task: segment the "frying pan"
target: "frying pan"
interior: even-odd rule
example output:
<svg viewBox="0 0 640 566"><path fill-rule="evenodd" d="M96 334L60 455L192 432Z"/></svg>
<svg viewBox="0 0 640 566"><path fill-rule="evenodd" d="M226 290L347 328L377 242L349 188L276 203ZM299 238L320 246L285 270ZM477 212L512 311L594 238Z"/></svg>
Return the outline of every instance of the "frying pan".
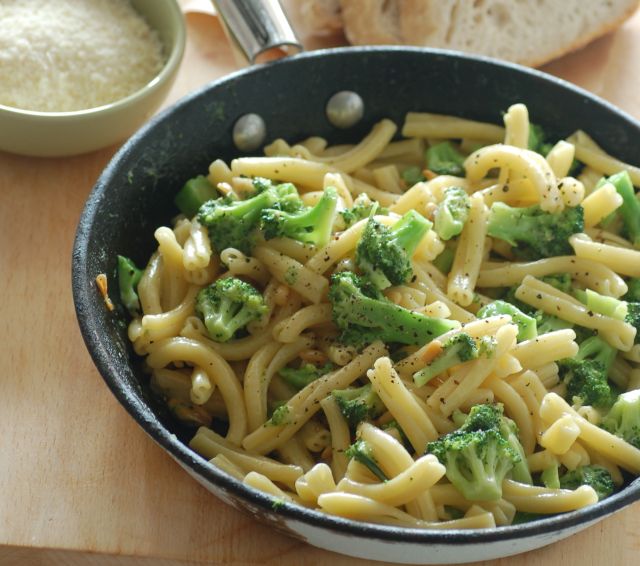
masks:
<svg viewBox="0 0 640 566"><path fill-rule="evenodd" d="M108 313L94 283L97 274L106 273L113 282L117 254L127 255L143 266L156 245L152 234L157 226L166 225L177 212L172 199L185 180L205 171L215 157L226 161L243 154L232 143L233 127L239 117L252 112L264 118L268 142L278 137L294 142L315 134L326 138L332 143L350 143L361 139L378 119L389 118L401 125L407 111L437 112L500 124L502 112L515 102L525 102L534 121L542 125L552 136L565 136L579 128L588 131L604 149L623 160L637 164L640 153L640 124L603 100L565 82L539 72L503 62L446 51L413 48L377 47L334 49L301 54L279 61L240 71L194 92L153 119L122 147L99 178L81 215L73 251L73 295L83 337L97 368L116 397L143 429L198 481L225 502L250 513L279 530L323 548L359 557L405 563L454 563L497 558L531 550L569 536L640 498L640 480L636 480L619 492L594 506L530 523L479 531L449 531L421 530L351 521L286 503L275 504L271 497L240 483L184 446L188 436L149 392L146 379L126 337L127 318L122 307ZM364 117L350 129L338 130L329 122L324 108L332 95L343 90L358 92L364 103Z"/></svg>

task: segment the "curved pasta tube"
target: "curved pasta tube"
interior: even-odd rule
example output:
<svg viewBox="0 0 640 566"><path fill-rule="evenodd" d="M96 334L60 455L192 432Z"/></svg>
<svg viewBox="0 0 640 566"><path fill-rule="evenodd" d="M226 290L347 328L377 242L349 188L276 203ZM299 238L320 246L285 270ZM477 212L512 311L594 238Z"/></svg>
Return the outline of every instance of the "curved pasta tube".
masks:
<svg viewBox="0 0 640 566"><path fill-rule="evenodd" d="M505 131L503 127L488 123L470 120L455 116L427 113L407 112L401 134L406 137L445 139L452 138L467 138L490 142L498 142L504 139Z"/></svg>
<svg viewBox="0 0 640 566"><path fill-rule="evenodd" d="M210 242L208 236L208 232L206 227L201 226L197 220L193 220L190 224L189 236L183 246L183 266L188 271L193 271L206 268L212 259L212 251Z"/></svg>
<svg viewBox="0 0 640 566"><path fill-rule="evenodd" d="M182 299L186 290L187 282L184 277L183 254L183 250L177 240L174 231L167 227L161 227L155 230L154 236L159 244L158 251L162 259L163 265L162 275L163 281L162 297L164 310L174 308Z"/></svg>
<svg viewBox="0 0 640 566"><path fill-rule="evenodd" d="M338 483L337 489L349 493L357 494L395 507L406 504L415 499L422 493L430 488L444 476L446 469L435 456L428 454L419 458L407 468L392 478L383 483L370 484L360 483L345 478Z"/></svg>
<svg viewBox="0 0 640 566"><path fill-rule="evenodd" d="M561 139L553 147L546 157L548 163L556 177L557 178L566 177L571 169L575 154L575 147L570 143Z"/></svg>
<svg viewBox="0 0 640 566"><path fill-rule="evenodd" d="M569 241L578 257L589 259L594 261L598 261L611 269L617 273L633 277L640 277L640 251L629 249L592 241L586 234L575 234L570 237Z"/></svg>
<svg viewBox="0 0 640 566"><path fill-rule="evenodd" d="M581 303L569 295L558 290L554 287L531 276L526 276L521 284L517 289L515 293L516 298L536 308L565 320L593 330L597 330L599 335L613 347L623 351L628 351L633 346L636 330L632 325L619 320L590 311Z"/></svg>
<svg viewBox="0 0 640 566"><path fill-rule="evenodd" d="M496 287L517 285L528 275L539 278L550 274L567 272L575 279L582 283L587 287L604 294L618 298L627 292L627 286L623 279L611 269L595 260L582 257L570 256L559 256L526 263L500 263L484 264L478 276L477 285L481 287Z"/></svg>
<svg viewBox="0 0 640 566"><path fill-rule="evenodd" d="M553 489L523 484L506 479L503 483L503 498L513 504L518 511L547 514L561 513L576 510L598 502L598 496L592 487L585 485L580 486L575 490Z"/></svg>
<svg viewBox="0 0 640 566"><path fill-rule="evenodd" d="M286 403L288 419L285 424L277 425L268 422L245 437L242 443L245 448L262 454L267 453L280 446L295 434L320 408L319 402L335 389L343 389L347 387L367 370L377 358L386 353L386 348L382 343L376 342L364 349L362 353L345 366L335 371L320 377L308 385L300 391Z"/></svg>
<svg viewBox="0 0 640 566"><path fill-rule="evenodd" d="M219 389L226 404L229 417L229 428L226 438L231 442L239 445L247 431L247 416L243 396L243 390L233 370L221 356L201 342L181 337L163 339L155 343L149 348L150 352L146 360L148 365L155 369L165 367L175 361L189 362L202 368Z"/></svg>
<svg viewBox="0 0 640 566"><path fill-rule="evenodd" d="M530 125L529 124L529 117L527 108L523 103L518 103L510 106L505 114L503 118L505 126L505 136L504 143L516 147L527 150L528 146Z"/></svg>
<svg viewBox="0 0 640 566"><path fill-rule="evenodd" d="M188 445L200 454L210 459L221 454L246 473L254 471L264 475L273 481L277 481L293 488L297 479L303 474L302 468L281 463L267 457L249 453L213 431L205 427L200 427Z"/></svg>
<svg viewBox="0 0 640 566"><path fill-rule="evenodd" d="M296 340L303 331L313 326L326 323L332 321L332 308L330 304L324 303L323 304L311 305L303 308L297 311L288 318L278 323L273 330L273 337L280 342L288 343Z"/></svg>
<svg viewBox="0 0 640 566"><path fill-rule="evenodd" d="M490 169L498 167L506 168L530 179L539 196L541 209L548 212L558 212L564 208L564 203L559 192L554 174L547 162L534 152L502 144L496 144L479 149L467 158L464 165L467 173L467 177L470 182L478 182L487 174Z"/></svg>
<svg viewBox="0 0 640 566"><path fill-rule="evenodd" d="M245 276L263 286L267 284L270 278L269 271L262 262L255 258L247 256L239 250L232 248L225 248L220 254L220 260L227 267L229 276Z"/></svg>
<svg viewBox="0 0 640 566"><path fill-rule="evenodd" d="M318 499L322 494L332 492L337 488L330 467L323 463L318 463L302 476L296 480L295 487L297 493L303 502L312 505L317 505Z"/></svg>
<svg viewBox="0 0 640 566"><path fill-rule="evenodd" d="M338 480L345 476L348 462L348 459L345 453L351 443L351 436L349 427L340 410L335 400L331 395L323 399L320 403L328 424L331 436L332 455L331 460L331 467L334 478Z"/></svg>
<svg viewBox="0 0 640 566"><path fill-rule="evenodd" d="M137 290L143 314L155 314L163 312L160 297L162 286L162 259L156 251L151 257L140 279Z"/></svg>

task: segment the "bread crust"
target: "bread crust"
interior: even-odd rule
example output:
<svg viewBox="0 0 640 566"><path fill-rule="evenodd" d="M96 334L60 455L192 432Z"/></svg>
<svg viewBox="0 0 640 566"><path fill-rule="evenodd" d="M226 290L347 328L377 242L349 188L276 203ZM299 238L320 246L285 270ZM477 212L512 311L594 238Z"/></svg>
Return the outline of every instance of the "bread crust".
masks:
<svg viewBox="0 0 640 566"><path fill-rule="evenodd" d="M496 56L496 53L488 53L480 48L472 49L450 42L451 35L455 34L457 22L457 11L469 10L469 5L461 4L472 0L339 0L345 35L351 44L429 45ZM548 52L530 56L505 56L504 58L526 65L537 67L568 53L581 48L595 39L613 31L634 14L639 4L639 0L630 0L622 12L611 21L600 22L600 27L587 27L578 38L573 38L565 44ZM484 33L489 36L493 30L485 26ZM513 7L508 5L504 9L508 11ZM561 38L561 28L556 37ZM324 0L313 0L320 3ZM488 36L487 43L492 40Z"/></svg>

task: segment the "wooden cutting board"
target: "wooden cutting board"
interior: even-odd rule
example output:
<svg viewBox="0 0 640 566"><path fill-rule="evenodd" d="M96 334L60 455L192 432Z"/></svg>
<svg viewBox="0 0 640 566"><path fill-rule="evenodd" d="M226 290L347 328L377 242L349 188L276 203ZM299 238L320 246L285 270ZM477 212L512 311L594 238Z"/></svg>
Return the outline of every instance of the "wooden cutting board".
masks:
<svg viewBox="0 0 640 566"><path fill-rule="evenodd" d="M163 451L156 447L112 397L93 366L77 328L70 292L70 259L75 226L89 190L116 147L79 157L60 159L35 159L0 153L0 343L5 370L0 377L0 565L144 565L197 564L340 565L368 563L313 548L269 530L255 520L221 503L180 469ZM640 72L640 13L619 30L576 53L546 66L545 70L586 87L640 119ZM547 548L492 564L516 566L630 565L640 563L640 507L638 503L578 535ZM188 15L189 38L184 62L167 104L203 84L237 68L219 25L210 16ZM342 37L304 40L308 48L342 43Z"/></svg>

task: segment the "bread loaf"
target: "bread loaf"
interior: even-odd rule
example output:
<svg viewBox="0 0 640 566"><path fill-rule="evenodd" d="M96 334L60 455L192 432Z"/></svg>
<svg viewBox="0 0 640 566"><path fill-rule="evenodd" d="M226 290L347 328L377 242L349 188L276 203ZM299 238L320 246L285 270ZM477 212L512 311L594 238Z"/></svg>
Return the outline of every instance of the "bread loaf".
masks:
<svg viewBox="0 0 640 566"><path fill-rule="evenodd" d="M302 15L309 27L319 33L335 30L341 21L347 39L354 45L399 44L437 47L481 54L534 66L538 66L584 45L618 26L638 8L638 0L303 0Z"/></svg>

